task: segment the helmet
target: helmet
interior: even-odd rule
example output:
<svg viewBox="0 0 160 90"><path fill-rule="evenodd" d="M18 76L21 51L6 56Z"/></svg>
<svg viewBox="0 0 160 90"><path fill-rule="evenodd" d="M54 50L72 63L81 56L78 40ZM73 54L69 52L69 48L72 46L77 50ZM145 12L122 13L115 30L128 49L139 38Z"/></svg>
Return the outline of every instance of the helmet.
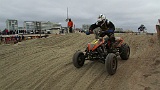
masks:
<svg viewBox="0 0 160 90"><path fill-rule="evenodd" d="M106 16L102 14L101 13L98 17L97 23L98 22L105 21L106 20Z"/></svg>
<svg viewBox="0 0 160 90"><path fill-rule="evenodd" d="M105 23L106 19L106 16L102 14L101 13L98 17L98 19L96 23L96 25L101 26Z"/></svg>

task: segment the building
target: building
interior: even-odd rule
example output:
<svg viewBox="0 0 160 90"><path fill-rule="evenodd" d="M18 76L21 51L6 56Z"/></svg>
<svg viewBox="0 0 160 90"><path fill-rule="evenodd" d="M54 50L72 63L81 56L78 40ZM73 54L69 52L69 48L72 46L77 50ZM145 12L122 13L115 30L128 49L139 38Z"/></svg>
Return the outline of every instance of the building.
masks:
<svg viewBox="0 0 160 90"><path fill-rule="evenodd" d="M62 28L61 24L59 23L53 23L51 30L51 33L54 34L59 34Z"/></svg>
<svg viewBox="0 0 160 90"><path fill-rule="evenodd" d="M6 22L6 29L8 29L8 31L13 31L18 30L18 20L11 19L7 19Z"/></svg>
<svg viewBox="0 0 160 90"><path fill-rule="evenodd" d="M34 34L42 33L46 33L47 32L55 34L59 34L60 31L62 27L61 24L57 23L55 23L48 21L49 22L41 21L24 21L24 28L26 29L27 33L36 33Z"/></svg>
<svg viewBox="0 0 160 90"><path fill-rule="evenodd" d="M84 24L83 23L82 28L84 31L85 31L89 30L90 25Z"/></svg>
<svg viewBox="0 0 160 90"><path fill-rule="evenodd" d="M36 21L24 21L23 25L25 30L26 30L27 33L35 33L35 31Z"/></svg>
<svg viewBox="0 0 160 90"><path fill-rule="evenodd" d="M42 31L46 33L47 32L49 32L53 34L59 34L62 29L62 27L60 23L54 23L49 21L47 22L41 22Z"/></svg>

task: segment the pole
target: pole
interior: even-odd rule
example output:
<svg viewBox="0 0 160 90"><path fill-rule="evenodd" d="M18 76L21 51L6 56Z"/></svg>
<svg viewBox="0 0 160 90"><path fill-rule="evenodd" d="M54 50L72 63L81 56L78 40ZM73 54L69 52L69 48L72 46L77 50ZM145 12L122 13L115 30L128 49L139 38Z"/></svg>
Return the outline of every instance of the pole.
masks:
<svg viewBox="0 0 160 90"><path fill-rule="evenodd" d="M41 37L42 30L41 27L41 22L39 22L40 26L39 25L40 31L40 39Z"/></svg>
<svg viewBox="0 0 160 90"><path fill-rule="evenodd" d="M68 6L67 8L67 22L68 20Z"/></svg>
<svg viewBox="0 0 160 90"><path fill-rule="evenodd" d="M68 22L68 6L67 9L67 20L66 21ZM67 33L69 33L68 23L67 24Z"/></svg>

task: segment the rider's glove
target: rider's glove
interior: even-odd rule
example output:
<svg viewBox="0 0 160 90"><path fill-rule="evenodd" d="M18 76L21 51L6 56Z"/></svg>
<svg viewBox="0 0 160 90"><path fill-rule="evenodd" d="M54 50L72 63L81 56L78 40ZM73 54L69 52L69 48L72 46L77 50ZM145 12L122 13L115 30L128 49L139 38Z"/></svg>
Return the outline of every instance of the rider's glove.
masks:
<svg viewBox="0 0 160 90"><path fill-rule="evenodd" d="M90 32L88 31L86 31L86 35L90 35Z"/></svg>
<svg viewBox="0 0 160 90"><path fill-rule="evenodd" d="M93 31L91 30L88 31L90 32L88 33L93 34Z"/></svg>

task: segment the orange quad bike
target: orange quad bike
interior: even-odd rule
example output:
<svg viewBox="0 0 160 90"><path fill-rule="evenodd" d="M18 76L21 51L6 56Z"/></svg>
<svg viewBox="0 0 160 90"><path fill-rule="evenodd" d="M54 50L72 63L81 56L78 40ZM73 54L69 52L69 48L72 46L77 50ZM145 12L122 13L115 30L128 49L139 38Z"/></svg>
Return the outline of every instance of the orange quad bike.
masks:
<svg viewBox="0 0 160 90"><path fill-rule="evenodd" d="M73 63L76 68L79 68L83 66L85 61L85 60L89 60L93 61L97 60L105 64L105 68L108 73L108 74L113 75L116 73L118 63L117 60L117 56L120 56L122 60L128 60L130 55L130 48L128 44L124 42L124 40L120 37L115 37L116 42L115 43L115 48L112 48L111 43L109 38L107 38L101 37L101 39L97 39L93 40L90 44L89 42L88 45L85 51L83 52L79 50L75 52L75 54L73 56Z"/></svg>

